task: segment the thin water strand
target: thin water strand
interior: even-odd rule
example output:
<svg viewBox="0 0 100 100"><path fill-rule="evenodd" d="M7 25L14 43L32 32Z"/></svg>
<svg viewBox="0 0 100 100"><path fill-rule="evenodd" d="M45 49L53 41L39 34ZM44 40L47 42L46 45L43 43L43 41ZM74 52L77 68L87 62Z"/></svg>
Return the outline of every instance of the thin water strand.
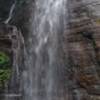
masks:
<svg viewBox="0 0 100 100"><path fill-rule="evenodd" d="M8 22L12 19L14 8L15 10L16 2L14 2L11 7L8 18L3 22L6 24L10 23Z"/></svg>

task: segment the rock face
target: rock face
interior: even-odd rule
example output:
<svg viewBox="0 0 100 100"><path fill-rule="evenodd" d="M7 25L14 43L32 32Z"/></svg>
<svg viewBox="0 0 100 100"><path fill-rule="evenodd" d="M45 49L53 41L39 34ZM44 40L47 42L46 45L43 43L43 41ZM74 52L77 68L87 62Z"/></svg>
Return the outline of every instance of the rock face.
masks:
<svg viewBox="0 0 100 100"><path fill-rule="evenodd" d="M68 46L69 55L72 62L73 78L73 84L75 81L76 87L72 89L76 95L76 97L74 94L74 100L99 100L100 91L100 67L100 46L100 40L99 35L100 29L100 25L96 25L98 24L94 21L93 20L89 14L89 9L85 7L84 6L81 0L72 0L68 2L69 16L69 29L66 29L70 31L66 33L66 39ZM98 97L99 99L97 99Z"/></svg>
<svg viewBox="0 0 100 100"><path fill-rule="evenodd" d="M9 24L12 25L16 26L17 28L21 30L22 34L23 34L25 39L27 39L27 35L29 30L29 22L31 10L31 5L33 1L34 3L34 0L9 0L11 1L7 0L0 0L0 10L1 8L0 17L0 22L5 22L8 18L10 14L11 11L12 13L10 21L9 19ZM13 10L12 12L11 9L14 3L15 5L15 6Z"/></svg>
<svg viewBox="0 0 100 100"><path fill-rule="evenodd" d="M9 57L9 58L11 62L10 67L9 69L11 70L11 74L9 79L7 83L5 83L6 85L7 86L3 87L3 90L1 90L0 96L4 96L4 97L8 96L9 99L17 97L15 98L20 98L18 97L22 95L20 94L22 89L20 88L21 82L21 78L23 66L22 67L23 63L23 40L21 34L17 29L16 27L4 24L0 24L0 52L2 52L10 56ZM14 94L11 96L9 95ZM13 96L14 95L16 96Z"/></svg>

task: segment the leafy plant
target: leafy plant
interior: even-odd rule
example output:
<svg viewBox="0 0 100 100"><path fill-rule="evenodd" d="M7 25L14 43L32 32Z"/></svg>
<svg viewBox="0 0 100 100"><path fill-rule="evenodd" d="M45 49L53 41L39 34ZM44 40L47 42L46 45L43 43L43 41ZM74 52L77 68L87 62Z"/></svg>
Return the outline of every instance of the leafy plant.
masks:
<svg viewBox="0 0 100 100"><path fill-rule="evenodd" d="M11 74L11 69L10 58L6 53L2 52L0 52L0 88L4 88L5 85L10 78Z"/></svg>
<svg viewBox="0 0 100 100"><path fill-rule="evenodd" d="M10 65L10 59L8 55L3 52L0 52L0 68L4 68Z"/></svg>
<svg viewBox="0 0 100 100"><path fill-rule="evenodd" d="M0 88L4 88L5 85L8 81L11 75L11 70L9 69L4 70L0 69Z"/></svg>

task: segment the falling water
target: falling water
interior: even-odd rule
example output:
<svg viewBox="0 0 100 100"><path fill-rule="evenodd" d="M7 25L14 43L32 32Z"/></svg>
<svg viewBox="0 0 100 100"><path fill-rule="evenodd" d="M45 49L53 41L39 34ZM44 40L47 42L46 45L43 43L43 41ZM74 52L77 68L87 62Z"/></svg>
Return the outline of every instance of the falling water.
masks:
<svg viewBox="0 0 100 100"><path fill-rule="evenodd" d="M3 22L6 24L8 24L11 19L13 15L13 12L15 8L16 2L14 2L11 7L8 18Z"/></svg>
<svg viewBox="0 0 100 100"><path fill-rule="evenodd" d="M62 97L64 90L63 88L60 88L61 83L59 77L61 75L57 74L58 68L60 72L61 71L63 70L63 66L61 66L59 59L58 61L59 52L58 47L59 49L58 43L59 39L58 38L58 34L62 35L62 30L64 22L63 20L64 18L66 0L36 0L35 5L35 9L32 14L32 16L30 20L30 33L28 37L28 44L26 48L25 55L26 55L25 58L26 59L25 63L26 69L23 74L24 88L25 93L24 94L24 100L65 100L63 95Z"/></svg>

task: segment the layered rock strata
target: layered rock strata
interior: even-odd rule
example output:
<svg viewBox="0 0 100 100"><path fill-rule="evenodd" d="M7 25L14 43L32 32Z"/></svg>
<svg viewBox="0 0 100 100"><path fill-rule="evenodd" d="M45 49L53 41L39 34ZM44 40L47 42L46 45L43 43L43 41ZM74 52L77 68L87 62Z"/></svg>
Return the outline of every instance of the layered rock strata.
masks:
<svg viewBox="0 0 100 100"><path fill-rule="evenodd" d="M73 71L73 77L72 79L76 86L73 88L72 88L74 100L100 100L96 98L99 98L100 94L100 58L100 39L99 37L100 27L99 23L97 26L97 23L92 19L90 15L92 15L89 9L89 8L86 7L85 4L83 4L81 0L69 0L68 3L69 20L68 29L66 29L70 31L66 32L66 36L65 38L67 42L68 46L68 50L72 65L71 67ZM79 98L81 99L78 99Z"/></svg>

